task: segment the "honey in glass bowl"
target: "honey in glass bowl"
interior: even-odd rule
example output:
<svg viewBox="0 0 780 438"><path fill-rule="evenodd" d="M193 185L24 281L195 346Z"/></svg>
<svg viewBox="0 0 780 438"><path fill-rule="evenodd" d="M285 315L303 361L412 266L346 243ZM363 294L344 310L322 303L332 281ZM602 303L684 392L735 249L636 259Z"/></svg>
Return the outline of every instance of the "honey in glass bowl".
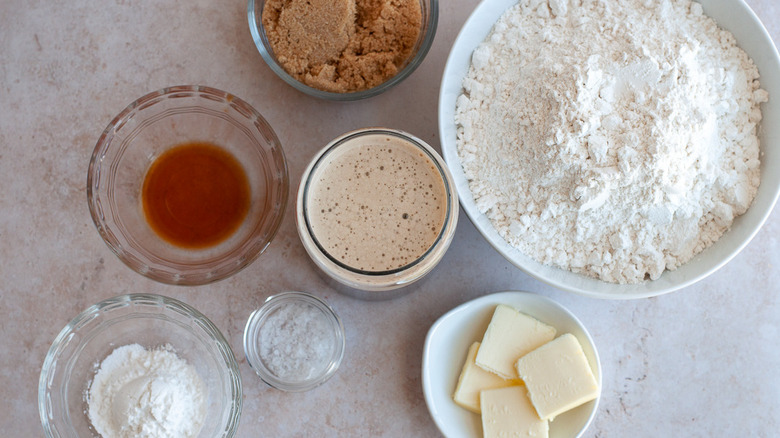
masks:
<svg viewBox="0 0 780 438"><path fill-rule="evenodd" d="M213 144L204 142L194 142L180 145L164 152L151 165L145 177L142 190L142 201L144 213L149 226L163 239L174 245L185 248L198 249L212 246L226 239L240 226L247 214L251 202L249 182L241 165L232 154Z"/></svg>
<svg viewBox="0 0 780 438"><path fill-rule="evenodd" d="M111 250L126 264L141 275L164 283L182 285L202 285L223 279L246 267L265 251L279 228L287 200L289 184L285 155L278 138L263 117L245 101L227 92L200 85L185 85L165 88L145 95L133 102L115 117L99 138L90 161L87 177L87 197L92 218L100 235Z"/></svg>

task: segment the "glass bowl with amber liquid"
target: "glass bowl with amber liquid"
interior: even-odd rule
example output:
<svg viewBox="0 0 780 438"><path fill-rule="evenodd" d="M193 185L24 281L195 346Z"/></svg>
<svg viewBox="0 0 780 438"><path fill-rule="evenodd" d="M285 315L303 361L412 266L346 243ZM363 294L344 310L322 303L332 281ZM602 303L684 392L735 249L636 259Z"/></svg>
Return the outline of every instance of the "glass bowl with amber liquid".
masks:
<svg viewBox="0 0 780 438"><path fill-rule="evenodd" d="M106 128L99 139L92 155L88 170L87 193L90 212L99 233L110 249L128 266L144 276L168 284L193 285L207 284L230 276L248 265L266 250L279 227L287 201L289 186L287 167L283 149L273 130L261 115L246 102L226 92L203 86L175 86L145 95L128 106Z"/></svg>

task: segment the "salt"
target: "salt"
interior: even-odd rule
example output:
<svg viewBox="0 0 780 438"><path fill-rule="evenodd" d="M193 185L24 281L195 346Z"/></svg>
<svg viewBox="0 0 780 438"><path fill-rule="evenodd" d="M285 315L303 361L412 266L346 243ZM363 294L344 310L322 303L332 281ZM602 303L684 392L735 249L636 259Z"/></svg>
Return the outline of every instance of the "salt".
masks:
<svg viewBox="0 0 780 438"><path fill-rule="evenodd" d="M296 301L282 304L268 315L259 330L259 356L265 367L278 378L290 382L301 382L319 376L329 364L333 348L333 331L327 315L313 305L305 302Z"/></svg>

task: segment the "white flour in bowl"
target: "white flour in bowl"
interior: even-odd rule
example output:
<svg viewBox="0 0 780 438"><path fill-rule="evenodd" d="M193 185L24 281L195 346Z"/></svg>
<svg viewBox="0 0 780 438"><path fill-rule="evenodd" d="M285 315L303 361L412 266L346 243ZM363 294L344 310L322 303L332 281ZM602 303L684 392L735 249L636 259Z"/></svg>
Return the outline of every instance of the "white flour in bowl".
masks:
<svg viewBox="0 0 780 438"><path fill-rule="evenodd" d="M206 415L207 388L193 367L169 349L148 350L136 343L117 348L103 360L90 386L88 397L88 415L96 431L104 438L192 438L197 437Z"/></svg>
<svg viewBox="0 0 780 438"><path fill-rule="evenodd" d="M486 40L476 49L456 107L457 150L476 203L506 241L537 261L612 282L631 283L658 278L665 269L673 270L716 241L750 205L759 185L759 142L755 132L762 115L758 106L769 97L759 86L757 68L727 32L703 14L701 4L685 0L522 0L501 17Z"/></svg>

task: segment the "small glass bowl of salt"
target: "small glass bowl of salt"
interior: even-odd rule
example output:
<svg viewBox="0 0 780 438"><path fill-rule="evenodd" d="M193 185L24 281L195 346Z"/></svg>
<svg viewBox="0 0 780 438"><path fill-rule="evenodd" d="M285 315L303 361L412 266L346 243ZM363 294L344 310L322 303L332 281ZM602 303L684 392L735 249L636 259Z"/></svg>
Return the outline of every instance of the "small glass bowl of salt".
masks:
<svg viewBox="0 0 780 438"><path fill-rule="evenodd" d="M264 304L250 315L244 331L244 349L248 363L264 382L277 389L293 392L307 391L327 381L338 369L345 351L345 337L343 324L338 316L326 302L312 294L300 292L284 292L267 298Z"/></svg>

